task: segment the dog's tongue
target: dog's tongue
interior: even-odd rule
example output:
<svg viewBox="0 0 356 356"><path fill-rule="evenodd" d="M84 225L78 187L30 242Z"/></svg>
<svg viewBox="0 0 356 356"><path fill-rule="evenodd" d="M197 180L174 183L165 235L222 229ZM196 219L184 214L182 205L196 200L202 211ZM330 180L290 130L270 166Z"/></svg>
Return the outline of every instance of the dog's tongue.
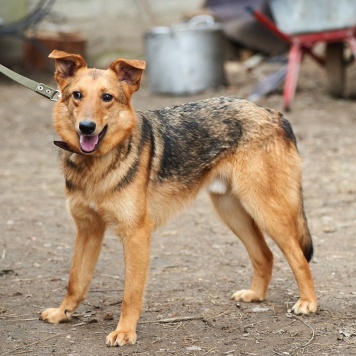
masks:
<svg viewBox="0 0 356 356"><path fill-rule="evenodd" d="M97 144L99 139L98 135L90 136L85 135L81 135L80 138L80 146L83 152L92 152L95 148L96 144Z"/></svg>

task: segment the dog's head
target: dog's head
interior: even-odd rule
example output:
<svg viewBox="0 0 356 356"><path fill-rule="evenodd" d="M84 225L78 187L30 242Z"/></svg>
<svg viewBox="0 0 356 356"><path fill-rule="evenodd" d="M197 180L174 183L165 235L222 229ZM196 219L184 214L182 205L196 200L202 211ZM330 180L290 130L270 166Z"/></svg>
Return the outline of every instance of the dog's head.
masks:
<svg viewBox="0 0 356 356"><path fill-rule="evenodd" d="M106 71L88 67L82 56L75 54L69 54L55 49L48 57L55 59L55 78L58 83L61 93L61 97L54 110L54 125L57 132L64 142L56 142L61 147L76 152L98 156L108 152L129 136L136 123L136 117L131 106L130 100L133 93L139 89L142 73L145 68L145 62L137 60L116 59Z"/></svg>

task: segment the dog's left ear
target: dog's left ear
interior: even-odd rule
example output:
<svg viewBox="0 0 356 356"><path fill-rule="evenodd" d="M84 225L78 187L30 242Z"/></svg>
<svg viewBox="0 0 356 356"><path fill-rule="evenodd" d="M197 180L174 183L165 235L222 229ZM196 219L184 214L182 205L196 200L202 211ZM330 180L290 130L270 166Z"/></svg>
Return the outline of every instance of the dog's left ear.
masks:
<svg viewBox="0 0 356 356"><path fill-rule="evenodd" d="M81 55L75 54L70 54L62 51L54 50L50 53L49 58L55 59L55 68L56 66L55 74L55 78L60 85L66 78L74 76L78 69L87 66L86 62Z"/></svg>
<svg viewBox="0 0 356 356"><path fill-rule="evenodd" d="M120 82L126 82L129 90L131 94L139 89L142 75L144 69L145 69L146 65L145 61L137 60L116 59L110 66L110 69L115 72Z"/></svg>

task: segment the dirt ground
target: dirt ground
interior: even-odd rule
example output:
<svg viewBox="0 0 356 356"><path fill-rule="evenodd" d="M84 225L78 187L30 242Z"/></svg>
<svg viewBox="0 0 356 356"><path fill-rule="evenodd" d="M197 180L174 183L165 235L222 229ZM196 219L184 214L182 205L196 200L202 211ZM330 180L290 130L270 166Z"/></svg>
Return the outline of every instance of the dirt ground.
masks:
<svg viewBox="0 0 356 356"><path fill-rule="evenodd" d="M279 250L271 243L275 258L274 274L265 303L248 304L232 302L229 298L234 291L249 286L252 273L250 262L243 246L218 219L211 208L207 195L203 192L191 208L154 234L150 270L143 313L138 326L138 341L136 345L122 348L106 348L104 337L116 327L119 316L123 282L123 260L121 244L114 235L107 235L91 288L86 301L80 307L75 318L67 324L51 325L38 320L39 313L45 308L58 306L64 296L71 260L74 237L73 224L65 208L64 183L57 163L57 149L52 142L57 137L52 129L51 114L53 103L5 79L0 77L0 144L1 148L0 190L0 355L292 355L356 355L356 238L356 73L356 64L348 70L348 100L333 99L327 93L327 83L324 71L311 62L303 62L294 108L287 116L294 127L304 164L303 179L306 211L315 246L315 254L311 264L320 306L316 315L296 317L287 312L299 296L296 283L289 267ZM251 89L272 65L263 65L249 74L238 65L233 65L229 73L230 87L189 97L154 96L148 91L147 79L133 100L137 108L156 108L203 98L223 95L248 97ZM278 94L262 100L259 104L282 110L282 97ZM32 72L31 77L54 85L50 76L42 78Z"/></svg>

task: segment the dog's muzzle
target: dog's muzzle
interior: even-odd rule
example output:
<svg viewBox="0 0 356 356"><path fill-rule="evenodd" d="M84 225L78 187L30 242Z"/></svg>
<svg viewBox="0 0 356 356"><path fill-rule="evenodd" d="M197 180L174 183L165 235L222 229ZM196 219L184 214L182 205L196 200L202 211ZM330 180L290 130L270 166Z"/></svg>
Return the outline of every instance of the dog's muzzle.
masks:
<svg viewBox="0 0 356 356"><path fill-rule="evenodd" d="M93 153L98 147L99 144L106 134L107 130L107 124L104 128L98 135L87 134L89 131L94 132L95 128L95 123L89 122L85 122L83 123L88 123L81 127L82 121L79 126L79 128L81 132L79 137L80 141L80 149L82 153L87 154Z"/></svg>
<svg viewBox="0 0 356 356"><path fill-rule="evenodd" d="M54 141L54 144L58 147L73 153L80 154L89 154L94 152L97 148L100 142L104 137L106 135L107 129L107 124L102 131L97 135L86 135L80 134L80 150L75 149L72 147L67 143L63 141Z"/></svg>

